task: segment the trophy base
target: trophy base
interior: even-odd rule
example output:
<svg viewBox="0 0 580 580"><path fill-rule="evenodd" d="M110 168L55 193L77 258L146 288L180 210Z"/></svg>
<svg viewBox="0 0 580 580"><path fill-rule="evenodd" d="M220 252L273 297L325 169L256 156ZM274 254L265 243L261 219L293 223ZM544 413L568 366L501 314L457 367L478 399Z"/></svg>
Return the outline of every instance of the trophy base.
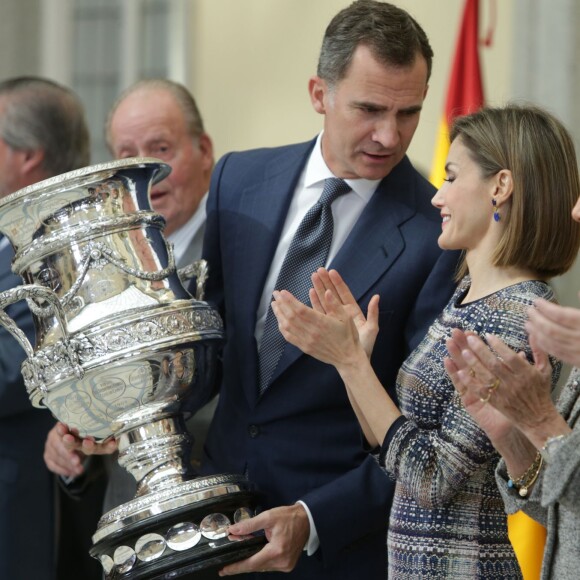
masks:
<svg viewBox="0 0 580 580"><path fill-rule="evenodd" d="M198 553L194 557L190 554L185 555L177 553L167 556L163 561L149 567L123 574L116 572L104 576L108 580L170 580L180 578L184 580L191 578L198 580L216 580L220 578L218 572L226 565L249 557L259 551L266 542L263 536L256 536L251 539L235 542L228 542L229 545L223 545L217 550L207 550L205 554Z"/></svg>
<svg viewBox="0 0 580 580"><path fill-rule="evenodd" d="M228 536L228 528L230 524L253 515L258 496L244 477L231 475L220 475L206 478L200 478L180 483L162 491L148 494L120 506L104 515L93 538L94 544L89 553L102 563L105 580L167 580L191 574L200 580L218 578L217 572L226 564L244 559L259 551L266 541L263 535L250 536L242 539L233 539Z"/></svg>
<svg viewBox="0 0 580 580"><path fill-rule="evenodd" d="M177 559L168 563L170 571L166 571L157 573L151 571L152 576L117 576L117 578L147 578L151 580L170 580L173 578L182 578L186 580L185 576L190 577L189 575L195 576L195 580L215 580L220 577L218 573L225 565L248 558L258 552L266 542L263 536L257 536L248 540L242 540L243 546L237 545L241 542L230 542L231 551L224 550L219 554L208 554L207 558L201 559L194 562L187 562L183 563Z"/></svg>

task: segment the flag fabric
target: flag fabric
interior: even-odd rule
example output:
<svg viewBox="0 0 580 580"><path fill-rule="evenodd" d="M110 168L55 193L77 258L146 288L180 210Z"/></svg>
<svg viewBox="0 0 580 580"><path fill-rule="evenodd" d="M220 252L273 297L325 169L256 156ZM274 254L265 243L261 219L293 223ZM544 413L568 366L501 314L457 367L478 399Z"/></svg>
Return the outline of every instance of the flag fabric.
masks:
<svg viewBox="0 0 580 580"><path fill-rule="evenodd" d="M484 105L484 95L479 55L479 0L466 0L454 57L444 111L442 116L430 178L431 183L438 188L442 185L445 175L445 162L449 148L449 130L454 118L476 111ZM522 512L518 512L508 516L508 534L519 562L525 580L539 580L546 535L545 528ZM490 32L486 45L490 43Z"/></svg>
<svg viewBox="0 0 580 580"><path fill-rule="evenodd" d="M439 132L430 179L431 183L439 188L442 184L445 176L444 168L449 146L449 131L452 122L455 117L476 111L482 107L484 101L479 56L479 0L466 0L459 36L457 42L446 100L445 109L440 123Z"/></svg>
<svg viewBox="0 0 580 580"><path fill-rule="evenodd" d="M520 511L508 516L508 534L521 568L524 580L539 580L541 575L541 569L546 536L546 529L540 524L528 516L523 512Z"/></svg>

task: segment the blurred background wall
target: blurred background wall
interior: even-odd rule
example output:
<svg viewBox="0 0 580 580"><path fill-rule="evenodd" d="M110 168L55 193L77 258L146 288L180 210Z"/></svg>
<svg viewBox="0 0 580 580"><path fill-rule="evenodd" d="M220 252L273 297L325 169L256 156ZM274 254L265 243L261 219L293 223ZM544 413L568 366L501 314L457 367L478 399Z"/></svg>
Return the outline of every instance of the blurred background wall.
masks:
<svg viewBox="0 0 580 580"><path fill-rule="evenodd" d="M322 119L312 111L307 91L308 78L316 72L317 57L325 27L336 12L349 4L351 0L0 0L0 78L24 74L41 74L69 85L79 93L86 106L93 137L93 163L110 159L102 136L107 109L121 90L139 78L163 76L185 83L195 95L215 145L217 157L229 150L274 145L309 139L319 131ZM480 0L480 28L482 37L493 28L493 44L480 50L486 103L499 105L509 100L532 100L548 108L564 121L580 146L580 78L577 61L580 47L580 3L575 0ZM425 28L435 52L434 69L421 121L409 153L417 168L429 174L464 0L396 0L392 2L409 11ZM576 292L580 285L580 274L575 272L555 282L562 302L576 304Z"/></svg>

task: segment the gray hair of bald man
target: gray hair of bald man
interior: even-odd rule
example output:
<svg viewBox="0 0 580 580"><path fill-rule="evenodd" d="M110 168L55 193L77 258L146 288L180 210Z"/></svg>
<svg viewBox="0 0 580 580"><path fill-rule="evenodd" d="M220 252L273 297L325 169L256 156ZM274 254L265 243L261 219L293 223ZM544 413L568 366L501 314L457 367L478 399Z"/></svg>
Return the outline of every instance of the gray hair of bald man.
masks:
<svg viewBox="0 0 580 580"><path fill-rule="evenodd" d="M165 91L173 97L183 113L188 134L194 139L205 133L203 120L194 98L187 88L181 84L167 79L143 79L135 83L123 91L117 99L111 108L108 115L105 129L106 133L106 140L110 151L112 152L110 131L111 127L112 119L119 105L130 95L143 90L161 90Z"/></svg>
<svg viewBox="0 0 580 580"><path fill-rule="evenodd" d="M49 177L87 166L90 162L90 151L89 132L86 122L83 107L75 92L51 80L31 76L13 78L0 82L0 96L4 101L5 108L0 118L0 136L8 146L15 150L44 150L44 157L42 166Z"/></svg>

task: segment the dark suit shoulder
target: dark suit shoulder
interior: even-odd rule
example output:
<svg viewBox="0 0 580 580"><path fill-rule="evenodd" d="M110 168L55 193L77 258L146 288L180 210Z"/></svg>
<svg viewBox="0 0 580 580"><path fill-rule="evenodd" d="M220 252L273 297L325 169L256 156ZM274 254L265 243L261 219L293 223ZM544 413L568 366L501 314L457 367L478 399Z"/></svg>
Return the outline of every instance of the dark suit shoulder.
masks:
<svg viewBox="0 0 580 580"><path fill-rule="evenodd" d="M287 171L291 167L303 164L314 145L316 141L315 139L308 142L277 147L267 148L260 148L251 150L227 153L221 158L216 166L215 172L222 178L233 176L239 182L243 182L247 176L254 181L261 177L275 176L277 172Z"/></svg>
<svg viewBox="0 0 580 580"><path fill-rule="evenodd" d="M378 191L389 197L392 203L398 204L405 209L402 214L415 215L419 214L430 221L440 221L439 211L432 205L431 201L436 192L436 188L415 169L406 155L399 164L384 178L379 187Z"/></svg>

